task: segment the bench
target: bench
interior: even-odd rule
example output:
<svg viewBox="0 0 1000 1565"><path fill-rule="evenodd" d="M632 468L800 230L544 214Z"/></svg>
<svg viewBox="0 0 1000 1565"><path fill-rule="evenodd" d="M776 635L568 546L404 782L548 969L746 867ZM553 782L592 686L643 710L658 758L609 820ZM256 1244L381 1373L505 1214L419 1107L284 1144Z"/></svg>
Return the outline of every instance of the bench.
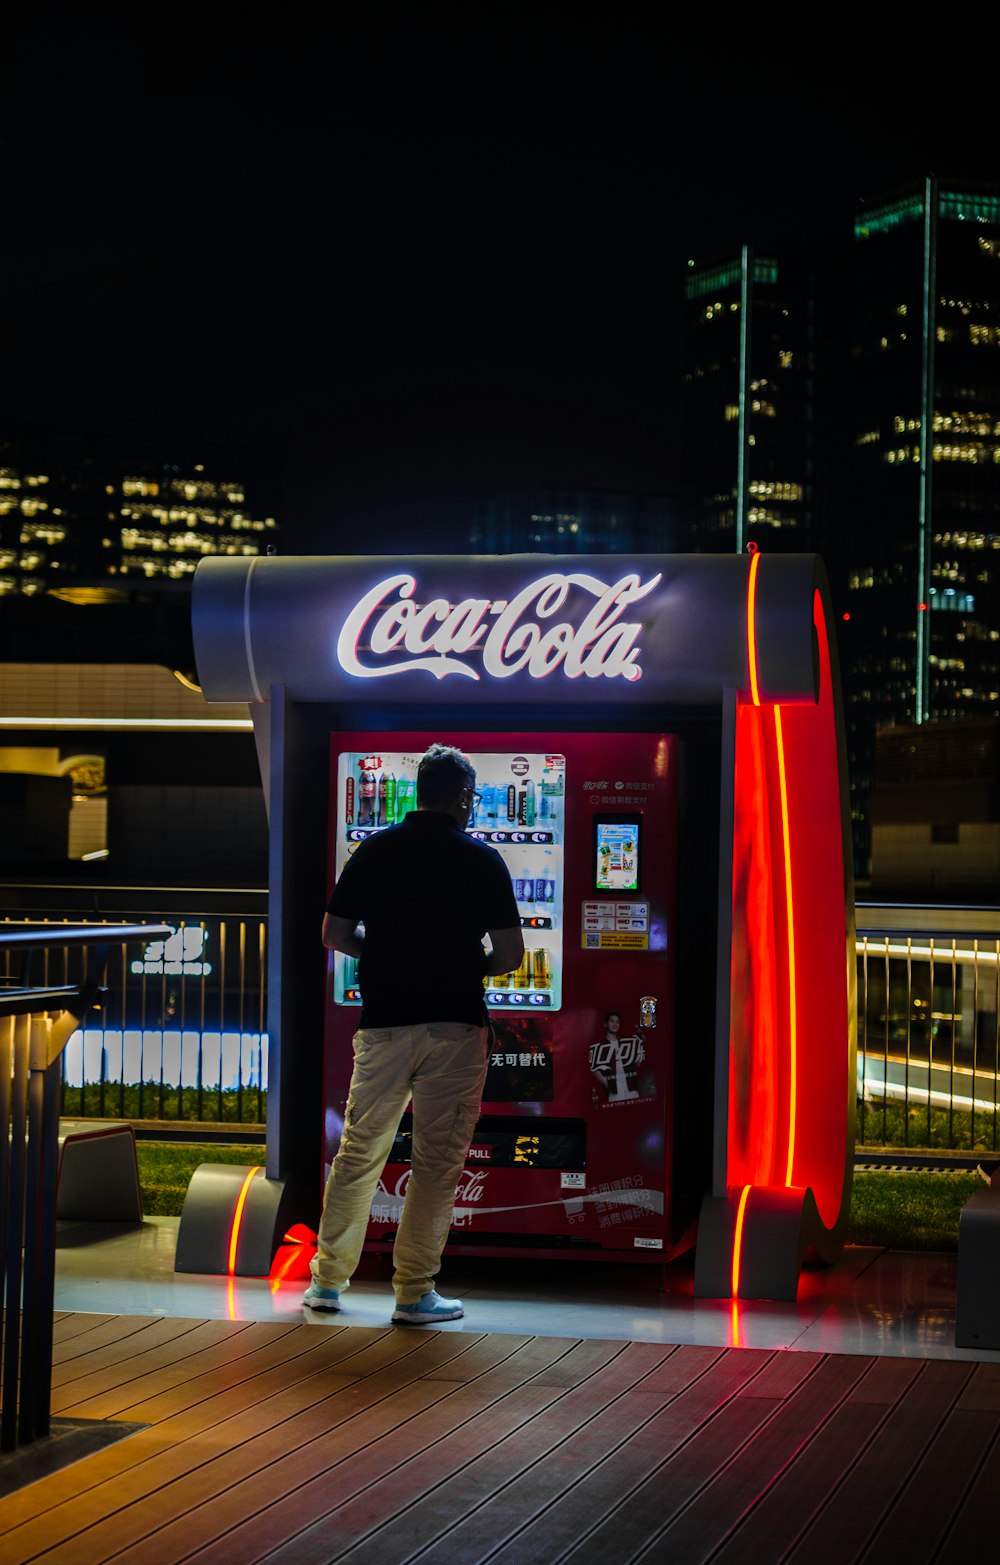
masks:
<svg viewBox="0 0 1000 1565"><path fill-rule="evenodd" d="M1000 1187L992 1185L972 1195L962 1208L959 1224L959 1235L955 1342L957 1347L976 1348L1000 1348Z"/></svg>
<svg viewBox="0 0 1000 1565"><path fill-rule="evenodd" d="M56 1219L110 1222L142 1222L143 1217L134 1128L129 1122L59 1119Z"/></svg>

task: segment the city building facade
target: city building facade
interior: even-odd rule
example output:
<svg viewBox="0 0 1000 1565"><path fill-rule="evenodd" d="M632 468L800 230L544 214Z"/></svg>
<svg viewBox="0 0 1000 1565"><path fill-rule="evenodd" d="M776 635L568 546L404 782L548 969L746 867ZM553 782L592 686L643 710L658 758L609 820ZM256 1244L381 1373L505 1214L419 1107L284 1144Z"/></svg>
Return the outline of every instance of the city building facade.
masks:
<svg viewBox="0 0 1000 1565"><path fill-rule="evenodd" d="M778 262L747 247L709 266L689 262L683 290L680 456L685 547L700 552L741 552L751 543L768 550L803 551L813 547L813 467L814 371L810 290L795 267L779 272Z"/></svg>
<svg viewBox="0 0 1000 1565"><path fill-rule="evenodd" d="M189 582L200 557L211 554L261 555L277 540L276 518L256 516L248 504L243 482L207 473L203 465L149 464L52 451L33 455L13 445L0 448L0 595L28 597L54 593L85 600L88 595L112 595L116 585L125 590L139 582Z"/></svg>
<svg viewBox="0 0 1000 1565"><path fill-rule="evenodd" d="M868 815L874 777L876 731L902 725L1000 716L1000 186L970 186L929 176L916 185L858 211L855 223L848 325L850 357L848 404L854 429L844 447L841 551L846 562L846 608L850 618L842 642L857 858L862 865L870 848Z"/></svg>

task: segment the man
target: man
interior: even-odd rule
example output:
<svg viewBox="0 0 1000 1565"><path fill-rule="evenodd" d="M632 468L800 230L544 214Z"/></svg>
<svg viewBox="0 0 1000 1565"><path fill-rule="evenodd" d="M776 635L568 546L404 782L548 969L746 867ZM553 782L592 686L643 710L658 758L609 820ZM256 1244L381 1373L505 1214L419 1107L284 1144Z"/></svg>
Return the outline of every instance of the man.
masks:
<svg viewBox="0 0 1000 1565"><path fill-rule="evenodd" d="M325 946L358 957L362 1007L342 1140L328 1179L306 1306L335 1311L361 1256L372 1196L408 1101L413 1114L411 1171L394 1247L394 1321L423 1325L463 1316L461 1300L440 1297L434 1286L451 1221L455 1192L479 1113L488 1060L483 978L517 969L524 949L516 900L507 867L497 850L464 834L476 800L474 767L459 750L435 743L424 755L417 770L417 807L402 822L364 840L345 865L329 901L322 929ZM492 949L486 954L482 942L488 933Z"/></svg>

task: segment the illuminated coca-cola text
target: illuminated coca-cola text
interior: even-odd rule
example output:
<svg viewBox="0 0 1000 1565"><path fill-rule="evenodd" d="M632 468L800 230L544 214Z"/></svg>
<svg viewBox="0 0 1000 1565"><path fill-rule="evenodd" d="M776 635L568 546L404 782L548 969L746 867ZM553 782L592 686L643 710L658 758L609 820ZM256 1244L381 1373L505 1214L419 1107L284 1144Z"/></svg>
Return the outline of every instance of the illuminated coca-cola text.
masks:
<svg viewBox="0 0 1000 1565"><path fill-rule="evenodd" d="M630 682L642 677L637 640L643 624L621 618L629 607L645 598L662 581L659 573L646 583L633 571L609 584L587 573L549 573L529 583L510 600L468 598L454 604L437 597L421 605L414 601L416 577L403 572L385 578L364 595L346 617L337 642L337 660L349 675L371 679L423 669L439 679L455 673L478 681L482 677L471 660L478 657L484 675L499 680L524 671L534 680L547 677L561 667L566 678L623 678ZM577 625L565 619L549 624L568 601L574 588L594 599Z"/></svg>

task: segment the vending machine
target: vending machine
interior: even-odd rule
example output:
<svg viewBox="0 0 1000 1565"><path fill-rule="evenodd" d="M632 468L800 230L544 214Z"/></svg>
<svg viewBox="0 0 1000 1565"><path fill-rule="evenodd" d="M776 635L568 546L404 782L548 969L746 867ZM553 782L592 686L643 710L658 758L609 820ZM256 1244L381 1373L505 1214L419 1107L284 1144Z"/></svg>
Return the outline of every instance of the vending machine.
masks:
<svg viewBox="0 0 1000 1565"><path fill-rule="evenodd" d="M527 951L520 969L483 987L491 1051L482 1109L454 1202L451 1251L660 1262L695 1246L695 1291L709 1297L794 1297L803 1257L840 1255L850 1206L856 1073L856 957L844 725L828 581L816 555L542 555L205 559L194 576L193 627L199 679L207 701L248 702L269 817L267 1171L205 1164L191 1180L178 1238L177 1269L265 1273L288 1231L317 1224L325 1176L340 1143L360 1002L356 966L320 944L321 913L343 864L369 833L392 830L415 805L416 764L432 741L458 745L476 766L478 799L465 829L497 847L511 871ZM405 1113L369 1213L368 1249L390 1248L410 1175L410 1125Z"/></svg>
<svg viewBox="0 0 1000 1565"><path fill-rule="evenodd" d="M452 731L335 733L330 737L329 886L354 850L369 834L391 828L415 806L416 765L429 744L443 737L465 751L476 771L478 799L465 830L496 848L510 870L526 949L520 969L483 984L489 1027L489 1060L482 1110L456 1198L451 1245L468 1253L589 1251L643 1256L669 1253L672 1244L671 1197L674 972L678 741L664 733L525 733ZM327 1108L324 1155L327 1168L339 1145L352 1063L351 1043L361 1001L355 958L333 952L328 971L324 1100ZM391 1247L409 1177L410 1120L406 1114L373 1202L368 1248Z"/></svg>

